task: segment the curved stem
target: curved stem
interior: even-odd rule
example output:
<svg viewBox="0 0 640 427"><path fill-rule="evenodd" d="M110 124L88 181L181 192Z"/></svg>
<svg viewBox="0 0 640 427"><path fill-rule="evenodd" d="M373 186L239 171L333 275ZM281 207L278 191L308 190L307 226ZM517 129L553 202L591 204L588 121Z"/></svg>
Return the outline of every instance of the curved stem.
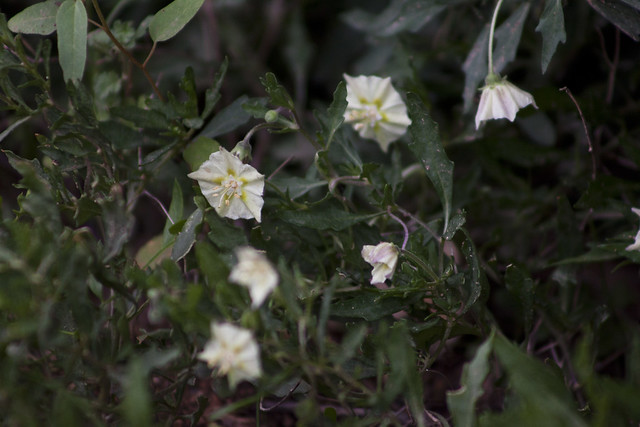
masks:
<svg viewBox="0 0 640 427"><path fill-rule="evenodd" d="M158 99L164 102L164 98L146 68L146 64L153 52L153 49L143 64L136 60L133 56L117 39L112 33L106 20L98 4L97 0L92 0L92 4L101 24L100 27L121 52L126 55L131 62L142 71L145 77L152 87ZM155 42L154 47L155 49Z"/></svg>
<svg viewBox="0 0 640 427"><path fill-rule="evenodd" d="M491 23L489 36L488 57L488 74L490 75L494 73L493 68L493 43L495 27L498 13L501 6L503 0L498 0L494 12Z"/></svg>

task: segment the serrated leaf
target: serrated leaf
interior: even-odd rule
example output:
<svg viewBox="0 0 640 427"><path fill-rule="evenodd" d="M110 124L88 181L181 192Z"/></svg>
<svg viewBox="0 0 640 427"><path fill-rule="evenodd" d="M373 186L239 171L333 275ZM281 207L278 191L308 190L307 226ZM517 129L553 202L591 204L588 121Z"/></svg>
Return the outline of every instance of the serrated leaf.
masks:
<svg viewBox="0 0 640 427"><path fill-rule="evenodd" d="M56 15L56 24L57 28L59 60L65 81L78 81L82 78L85 66L87 49L87 14L82 0L65 0L60 6Z"/></svg>
<svg viewBox="0 0 640 427"><path fill-rule="evenodd" d="M195 16L204 2L204 0L175 0L156 13L153 17L149 25L149 32L151 37L154 42L158 42L165 41L173 37L184 28L189 21Z"/></svg>
<svg viewBox="0 0 640 427"><path fill-rule="evenodd" d="M190 215L177 237L171 253L171 259L176 262L183 258L188 253L195 242L196 238L196 230L202 222L204 215L204 211L198 208Z"/></svg>
<svg viewBox="0 0 640 427"><path fill-rule="evenodd" d="M341 81L334 92L332 102L325 114L318 112L315 113L316 118L321 126L320 136L326 148L330 145L336 131L344 121L344 111L346 110L347 104L346 98L347 94L345 82Z"/></svg>
<svg viewBox="0 0 640 427"><path fill-rule="evenodd" d="M214 107L220 98L220 90L225 76L227 71L229 62L226 56L215 76L211 87L206 90L205 95L205 104L202 113L200 117L205 121L213 111Z"/></svg>
<svg viewBox="0 0 640 427"><path fill-rule="evenodd" d="M447 392L447 403L456 426L463 427L474 427L475 423L475 405L477 400L484 394L483 383L489 371L489 356L492 350L494 332L490 336L478 349L472 361L464 365L461 377L461 386L458 390Z"/></svg>
<svg viewBox="0 0 640 427"><path fill-rule="evenodd" d="M265 76L260 78L261 82L269 96L272 105L284 107L291 110L295 107L291 97L287 91L278 81L276 77L273 73L270 72L265 74Z"/></svg>
<svg viewBox="0 0 640 427"><path fill-rule="evenodd" d="M557 48L558 43L566 43L566 35L564 23L564 16L561 0L547 0L536 31L541 33L543 40L542 46L541 65L542 72L544 74L550 61Z"/></svg>
<svg viewBox="0 0 640 427"><path fill-rule="evenodd" d="M56 16L60 4L60 0L49 0L29 6L11 18L8 22L8 28L12 31L17 33L30 34L48 35L52 33L56 30Z"/></svg>
<svg viewBox="0 0 640 427"><path fill-rule="evenodd" d="M587 0L591 7L616 26L635 41L640 41L640 12L637 1L629 0Z"/></svg>
<svg viewBox="0 0 640 427"><path fill-rule="evenodd" d="M417 95L410 93L408 97L408 113L412 122L409 128L410 139L409 148L422 164L439 197L443 207L444 227L443 233L447 232L452 205L453 168L454 164L446 155L438 134L438 126L430 117L423 103Z"/></svg>

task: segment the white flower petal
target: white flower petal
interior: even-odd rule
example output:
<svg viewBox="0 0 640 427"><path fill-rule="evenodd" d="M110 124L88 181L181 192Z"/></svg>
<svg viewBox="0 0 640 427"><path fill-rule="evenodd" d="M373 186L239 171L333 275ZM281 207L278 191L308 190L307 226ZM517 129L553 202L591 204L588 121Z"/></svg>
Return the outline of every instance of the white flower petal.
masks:
<svg viewBox="0 0 640 427"><path fill-rule="evenodd" d="M198 181L203 195L220 216L235 219L246 219L255 218L259 223L261 220L261 212L264 202L262 197L264 186L264 176L251 166L243 163L240 159L221 147L218 151L211 154L208 160L203 163L198 169L187 176Z"/></svg>
<svg viewBox="0 0 640 427"><path fill-rule="evenodd" d="M517 87L504 78L495 82L487 85L483 88L480 101L475 119L476 129L480 126L481 122L494 119L506 118L511 121L514 120L519 109L523 108L531 104L537 109L533 96Z"/></svg>
<svg viewBox="0 0 640 427"><path fill-rule="evenodd" d="M202 352L196 356L206 362L209 367L218 369L219 374L228 376L230 385L233 389L240 381L256 379L261 376L262 372L258 345L250 331L227 323L211 323L211 340L207 342Z"/></svg>
<svg viewBox="0 0 640 427"><path fill-rule="evenodd" d="M252 301L252 307L256 308L260 306L277 285L279 280L278 273L268 260L264 254L249 246L236 248L235 252L238 262L232 270L229 277L230 281L248 288Z"/></svg>
<svg viewBox="0 0 640 427"><path fill-rule="evenodd" d="M411 122L407 114L407 108L399 93L393 88L390 77L382 78L375 76L363 76L353 77L345 74L344 77L347 82L347 107L344 114L345 123L350 123L362 138L375 140L379 142L383 151L387 150L389 144L403 135Z"/></svg>
<svg viewBox="0 0 640 427"><path fill-rule="evenodd" d="M640 229L639 229L636 235L633 243L625 248L628 251L636 250L640 251ZM639 216L640 216L640 209L636 208L631 208L634 213Z"/></svg>
<svg viewBox="0 0 640 427"><path fill-rule="evenodd" d="M377 284L384 283L386 279L392 278L396 267L399 252L397 248L394 244L387 242L382 242L375 246L369 245L364 245L361 251L361 255L366 262L373 266L371 284Z"/></svg>

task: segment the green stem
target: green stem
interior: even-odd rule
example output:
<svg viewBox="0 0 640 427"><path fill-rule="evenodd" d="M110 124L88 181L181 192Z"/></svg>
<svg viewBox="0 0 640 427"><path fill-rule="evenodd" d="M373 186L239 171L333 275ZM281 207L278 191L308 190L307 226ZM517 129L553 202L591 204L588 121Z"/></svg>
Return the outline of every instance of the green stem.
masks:
<svg viewBox="0 0 640 427"><path fill-rule="evenodd" d="M503 1L504 0L498 0L497 4L495 8L491 23L490 30L489 38L488 55L488 75L492 75L494 73L493 68L493 44L494 34L496 23L498 13Z"/></svg>

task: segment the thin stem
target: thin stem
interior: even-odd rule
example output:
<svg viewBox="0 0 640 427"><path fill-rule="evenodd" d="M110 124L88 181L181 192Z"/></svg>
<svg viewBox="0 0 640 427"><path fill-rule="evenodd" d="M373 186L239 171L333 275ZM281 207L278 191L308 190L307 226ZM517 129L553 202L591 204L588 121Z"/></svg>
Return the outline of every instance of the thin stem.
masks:
<svg viewBox="0 0 640 427"><path fill-rule="evenodd" d="M409 236L409 232L407 227L405 223L391 212L391 208L389 207L387 212L389 216L401 225L404 231L404 238L401 249L403 251L405 250L408 240Z"/></svg>
<svg viewBox="0 0 640 427"><path fill-rule="evenodd" d="M496 23L498 13L503 1L504 0L498 0L497 4L495 8L491 23L490 30L489 38L488 55L488 74L490 75L494 73L493 68L493 44L494 34Z"/></svg>
<svg viewBox="0 0 640 427"><path fill-rule="evenodd" d="M111 31L98 4L97 0L92 0L92 4L97 15L100 21L100 28L102 29L121 52L126 55L129 60L137 67L141 70L152 87L158 99L164 102L164 98L147 70L145 66L149 58L145 59L145 64L140 63L116 38Z"/></svg>
<svg viewBox="0 0 640 427"><path fill-rule="evenodd" d="M559 89L560 91L564 91L570 98L576 107L579 113L582 122L588 145L588 151L591 155L592 165L592 170L591 179L594 180L596 179L596 169L597 167L595 155L592 142L590 137L585 119L582 111L577 101L567 86Z"/></svg>

